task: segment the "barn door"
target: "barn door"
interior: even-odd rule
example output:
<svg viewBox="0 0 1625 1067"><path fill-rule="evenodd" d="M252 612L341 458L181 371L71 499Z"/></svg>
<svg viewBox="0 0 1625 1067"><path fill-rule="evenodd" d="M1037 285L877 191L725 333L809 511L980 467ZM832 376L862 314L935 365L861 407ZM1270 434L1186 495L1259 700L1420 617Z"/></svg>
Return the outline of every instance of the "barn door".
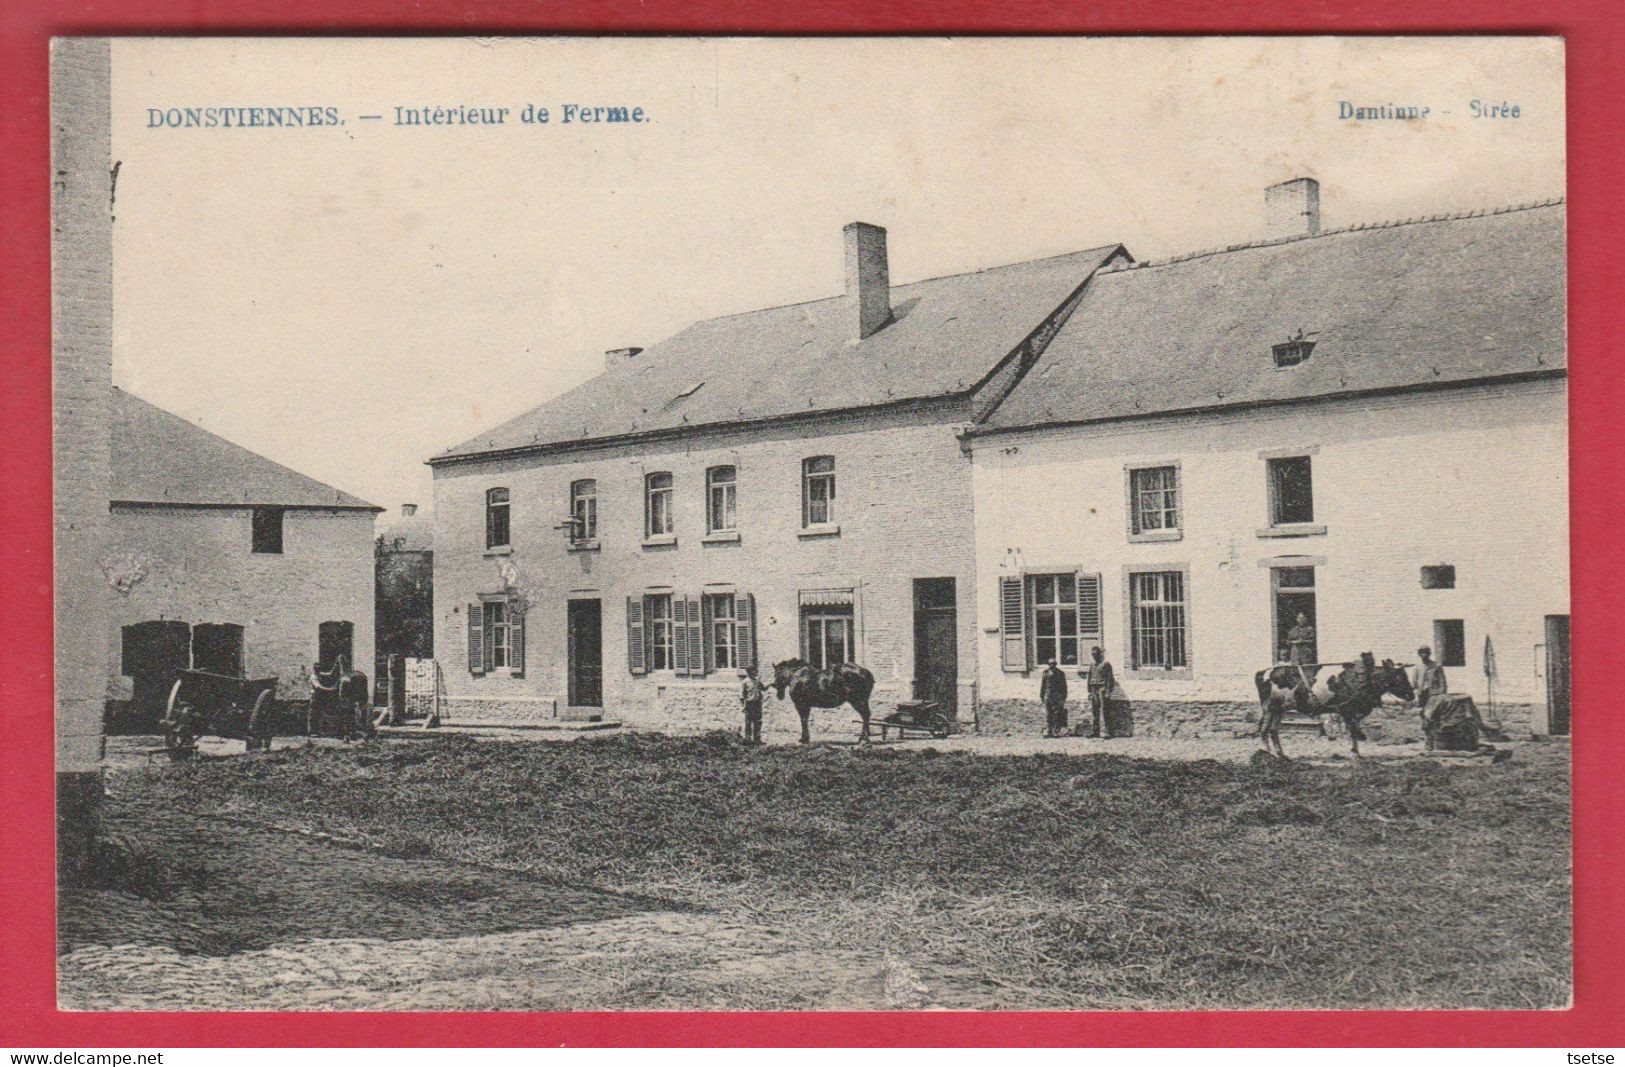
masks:
<svg viewBox="0 0 1625 1067"><path fill-rule="evenodd" d="M915 698L936 702L947 715L955 715L957 706L957 610L955 580L951 578L914 579Z"/></svg>
<svg viewBox="0 0 1625 1067"><path fill-rule="evenodd" d="M1545 668L1548 716L1548 733L1552 735L1568 735L1571 729L1570 686L1570 617L1566 615L1545 616Z"/></svg>
<svg viewBox="0 0 1625 1067"><path fill-rule="evenodd" d="M318 629L318 654L317 661L324 670L331 670L336 660L341 656L349 669L354 669L353 642L354 624L348 621L329 621L320 623Z"/></svg>

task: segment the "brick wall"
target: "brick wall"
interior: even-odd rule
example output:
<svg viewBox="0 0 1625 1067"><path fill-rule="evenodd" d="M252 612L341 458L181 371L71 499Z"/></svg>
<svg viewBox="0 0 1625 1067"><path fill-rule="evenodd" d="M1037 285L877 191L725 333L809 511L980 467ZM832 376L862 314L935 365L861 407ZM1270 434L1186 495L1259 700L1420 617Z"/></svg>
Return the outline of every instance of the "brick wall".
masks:
<svg viewBox="0 0 1625 1067"><path fill-rule="evenodd" d="M284 699L303 699L309 696L309 667L316 660L318 625L326 620L354 623L354 664L370 673L373 662L374 622L374 515L370 511L285 510L282 554L251 553L251 508L114 507L111 536L115 552L137 561L144 576L117 600L109 638L111 654L103 667L107 700L129 699L132 683L120 673L121 626L160 619L199 623L232 623L244 626L244 668L249 677L277 676Z"/></svg>
<svg viewBox="0 0 1625 1067"><path fill-rule="evenodd" d="M885 705L913 696L914 646L913 578L954 578L959 600L956 638L965 713L969 717L975 657L969 463L956 438L960 410L881 413L654 444L442 466L435 471L435 647L445 672L450 717L492 716L505 701L511 717L562 715L567 704L565 603L572 598L602 601L605 714L648 728L736 726L739 716L732 672L692 680L664 672L634 678L627 669L626 599L658 588L695 598L710 589L754 596L758 626L758 660L763 664L800 655L798 590L834 588L854 590L858 660L877 675L876 704ZM482 594L500 593L510 580L528 599L525 677L503 672L471 676L467 661L467 609ZM816 454L836 457L838 536L801 537L801 461ZM738 542L705 542L704 471L720 463L738 467ZM675 545L644 547L642 485L651 470L674 474ZM570 483L585 477L598 481L598 549L571 552L558 525L568 516ZM511 551L489 554L484 547L485 490L501 486L511 491Z"/></svg>
<svg viewBox="0 0 1625 1067"><path fill-rule="evenodd" d="M1001 670L997 579L1016 561L1029 572L1054 566L1101 572L1106 649L1134 702L1243 700L1252 693L1252 673L1273 660L1271 565L1315 565L1320 656L1325 660L1351 659L1362 651L1409 662L1419 644L1433 644L1433 619L1464 620L1467 663L1447 670L1451 687L1487 703L1483 656L1486 633L1497 649L1496 701L1526 706L1544 699L1534 648L1543 641L1543 617L1569 613L1565 383L1551 382L1476 387L1374 400L1324 402L1220 416L1157 419L981 438L975 444L980 681L989 701L1036 698L1037 676ZM1189 568L1190 670L1187 677L1128 670L1125 566L1143 564ZM1125 463L1173 461L1180 465L1184 532L1177 542L1133 543L1129 541ZM1264 451L1312 452L1315 521L1325 532L1289 538L1259 536L1268 523ZM1447 563L1457 568L1455 589L1423 590L1420 567Z"/></svg>

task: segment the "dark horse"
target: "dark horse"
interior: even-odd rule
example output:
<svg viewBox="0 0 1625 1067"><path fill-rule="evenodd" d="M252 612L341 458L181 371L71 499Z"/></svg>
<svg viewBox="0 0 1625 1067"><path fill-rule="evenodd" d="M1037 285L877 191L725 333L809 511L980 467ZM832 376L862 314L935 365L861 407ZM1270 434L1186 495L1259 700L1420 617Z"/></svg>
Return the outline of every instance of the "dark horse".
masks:
<svg viewBox="0 0 1625 1067"><path fill-rule="evenodd" d="M1358 662L1345 664L1339 672L1321 677L1312 687L1297 666L1280 665L1254 675L1261 704L1259 736L1266 750L1284 757L1279 731L1282 719L1290 708L1303 715L1337 714L1346 726L1354 758L1360 758L1359 741L1365 737L1360 724L1380 703L1383 695L1390 694L1413 703L1415 694L1404 667L1386 659L1379 665L1367 651Z"/></svg>
<svg viewBox="0 0 1625 1067"><path fill-rule="evenodd" d="M809 724L811 708L835 708L848 703L858 712L862 722L861 743L868 743L870 739L869 723L871 714L869 700L875 684L874 675L864 667L849 663L823 669L816 668L801 659L791 659L775 663L772 684L779 700L783 700L787 692L795 706L801 722L801 744L810 743Z"/></svg>
<svg viewBox="0 0 1625 1067"><path fill-rule="evenodd" d="M313 670L312 693L309 708L308 732L310 736L337 736L346 741L371 736L375 733L370 713L372 699L369 680L365 673L351 670L345 657L339 655L328 669L317 663Z"/></svg>

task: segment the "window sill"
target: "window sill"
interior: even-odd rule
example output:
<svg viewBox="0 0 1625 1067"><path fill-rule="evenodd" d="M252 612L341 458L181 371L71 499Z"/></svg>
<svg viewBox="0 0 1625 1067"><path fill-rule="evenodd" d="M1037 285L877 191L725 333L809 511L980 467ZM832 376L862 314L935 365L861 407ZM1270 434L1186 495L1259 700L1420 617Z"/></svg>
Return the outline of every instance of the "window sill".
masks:
<svg viewBox="0 0 1625 1067"><path fill-rule="evenodd" d="M1328 532L1325 524L1303 523L1277 525L1258 529L1257 536L1261 538L1288 538L1324 535Z"/></svg>
<svg viewBox="0 0 1625 1067"><path fill-rule="evenodd" d="M1124 676L1132 680L1169 681L1190 681L1193 677L1193 672L1189 667L1173 669L1149 668L1126 669L1122 672Z"/></svg>
<svg viewBox="0 0 1625 1067"><path fill-rule="evenodd" d="M1155 530L1129 534L1128 539L1130 543L1176 542L1182 540L1182 529L1173 529L1169 530Z"/></svg>
<svg viewBox="0 0 1625 1067"><path fill-rule="evenodd" d="M594 539L575 541L569 543L567 547L567 551L572 553L591 552L596 552L600 550L600 544L598 540Z"/></svg>
<svg viewBox="0 0 1625 1067"><path fill-rule="evenodd" d="M717 531L706 534L700 541L704 544L720 544L739 543L741 539L740 533L736 530Z"/></svg>
<svg viewBox="0 0 1625 1067"><path fill-rule="evenodd" d="M676 534L664 534L646 537L641 543L643 548L664 547L668 547L675 546L678 542Z"/></svg>
<svg viewBox="0 0 1625 1067"><path fill-rule="evenodd" d="M831 524L820 524L807 526L798 531L797 537L804 540L839 536L842 528L839 524L829 523Z"/></svg>
<svg viewBox="0 0 1625 1067"><path fill-rule="evenodd" d="M511 545L489 547L484 550L485 557L506 556L511 555L513 550Z"/></svg>

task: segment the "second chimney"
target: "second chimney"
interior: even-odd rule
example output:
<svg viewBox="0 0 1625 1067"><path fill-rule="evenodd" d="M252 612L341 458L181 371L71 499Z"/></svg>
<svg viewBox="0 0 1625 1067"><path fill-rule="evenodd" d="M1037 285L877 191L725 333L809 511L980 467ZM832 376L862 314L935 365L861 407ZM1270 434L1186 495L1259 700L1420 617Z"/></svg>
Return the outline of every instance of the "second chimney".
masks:
<svg viewBox="0 0 1625 1067"><path fill-rule="evenodd" d="M415 503L404 503L400 505L400 512L403 517L410 517L415 515L419 506Z"/></svg>
<svg viewBox="0 0 1625 1067"><path fill-rule="evenodd" d="M849 303L854 307L854 340L863 340L888 324L892 318L889 290L889 274L885 229L868 223L854 222L844 227L846 266L846 292Z"/></svg>
<svg viewBox="0 0 1625 1067"><path fill-rule="evenodd" d="M1265 207L1266 237L1273 239L1316 235L1320 230L1319 184L1314 178L1296 178L1270 186L1265 191Z"/></svg>
<svg viewBox="0 0 1625 1067"><path fill-rule="evenodd" d="M605 366L607 370L626 364L643 351L642 347L629 347L617 349L607 350L605 354Z"/></svg>

